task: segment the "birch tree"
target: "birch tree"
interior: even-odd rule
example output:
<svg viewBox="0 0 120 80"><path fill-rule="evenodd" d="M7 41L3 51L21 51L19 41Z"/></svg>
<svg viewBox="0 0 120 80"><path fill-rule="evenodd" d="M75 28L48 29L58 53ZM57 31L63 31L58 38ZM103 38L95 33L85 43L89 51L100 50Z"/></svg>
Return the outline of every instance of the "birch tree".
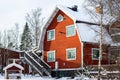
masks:
<svg viewBox="0 0 120 80"><path fill-rule="evenodd" d="M41 25L42 27L44 18L41 17L41 13L42 15L41 11L43 11L39 8L32 10L31 13L27 13L26 18L26 20L30 26L30 30L32 31L33 39L34 37L34 41L33 44L34 42L34 47L37 47L38 46L38 42L41 30Z"/></svg>
<svg viewBox="0 0 120 80"><path fill-rule="evenodd" d="M2 33L0 31L0 47L4 46L2 44Z"/></svg>
<svg viewBox="0 0 120 80"><path fill-rule="evenodd" d="M110 28L112 24L116 21L120 19L120 0L86 0L85 5L84 6L88 13L89 14L90 14L92 18L93 16L93 21L94 19L96 23L98 21L96 20L97 18L99 22L100 20L101 18L101 20L103 23L103 25L106 25L103 27L107 28L106 27ZM103 12L99 14L98 14L99 12ZM101 15L100 14L102 14L102 20L101 17ZM118 75L114 75L114 77L116 76ZM97 79L100 80L100 78ZM100 11L101 10L103 11ZM118 22L119 24L119 21ZM116 68L117 70L117 67Z"/></svg>
<svg viewBox="0 0 120 80"><path fill-rule="evenodd" d="M20 39L19 41L20 37L19 28L19 24L17 23L15 23L14 29L11 29L11 33L12 41L14 44L13 43L13 48L18 50L19 48L19 43Z"/></svg>
<svg viewBox="0 0 120 80"><path fill-rule="evenodd" d="M99 9L97 9L100 5L101 3L103 7L102 13L103 15L102 21L105 23L103 24L110 25L116 20L120 18L120 13L119 15L120 11L120 0L86 0L84 4L85 9L87 10L89 14L94 18L92 19L98 18L96 19L100 19L100 16L95 12Z"/></svg>

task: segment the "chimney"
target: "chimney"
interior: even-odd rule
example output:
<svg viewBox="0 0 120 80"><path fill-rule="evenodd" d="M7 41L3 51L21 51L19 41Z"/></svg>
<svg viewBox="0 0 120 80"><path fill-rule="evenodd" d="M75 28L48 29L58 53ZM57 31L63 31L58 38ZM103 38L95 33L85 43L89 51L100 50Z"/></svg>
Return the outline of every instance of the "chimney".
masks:
<svg viewBox="0 0 120 80"><path fill-rule="evenodd" d="M78 10L78 6L77 5L73 5L71 9L72 9L72 10L77 12Z"/></svg>

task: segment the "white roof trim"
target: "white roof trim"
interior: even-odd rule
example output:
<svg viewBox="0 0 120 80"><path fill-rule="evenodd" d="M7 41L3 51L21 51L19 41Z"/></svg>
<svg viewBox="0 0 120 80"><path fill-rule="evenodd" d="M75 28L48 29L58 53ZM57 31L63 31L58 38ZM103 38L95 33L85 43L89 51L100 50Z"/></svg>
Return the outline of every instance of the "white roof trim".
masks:
<svg viewBox="0 0 120 80"><path fill-rule="evenodd" d="M11 63L13 64L10 64L3 68L3 70L8 70L6 69L10 68L14 66L20 69L20 70L24 70L24 68L20 65L15 63Z"/></svg>
<svg viewBox="0 0 120 80"><path fill-rule="evenodd" d="M57 7L67 15L71 18L72 18L74 22L76 22L76 18L71 14L66 11L63 6L59 5ZM72 11L69 9L68 9L68 10Z"/></svg>
<svg viewBox="0 0 120 80"><path fill-rule="evenodd" d="M43 47L40 45L43 45L43 42L45 35L47 27L48 27L55 16L59 10L56 6L55 8L50 16L46 21L41 30L41 33L39 41L39 45L38 46L40 50L43 50Z"/></svg>

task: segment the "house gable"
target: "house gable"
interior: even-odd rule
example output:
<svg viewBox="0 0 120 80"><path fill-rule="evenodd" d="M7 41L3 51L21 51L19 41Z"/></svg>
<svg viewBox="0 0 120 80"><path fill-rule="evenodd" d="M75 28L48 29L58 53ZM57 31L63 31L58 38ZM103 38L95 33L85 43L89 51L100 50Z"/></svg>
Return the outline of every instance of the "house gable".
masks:
<svg viewBox="0 0 120 80"><path fill-rule="evenodd" d="M79 68L81 65L81 55L82 57L81 52L82 52L81 49L81 45L77 32L77 30L75 36L67 37L66 34L66 27L70 25L74 25L75 27L74 20L70 18L70 17L60 10L59 10L56 15L53 19L52 21L46 30L44 41L44 60L51 66L52 66L53 69L55 69L55 62L58 61L59 69L72 68ZM67 60L66 57L66 50L70 48L76 48L76 59L74 60ZM56 55L55 59L56 58L54 62L47 62L47 52L50 51L54 51L55 49L55 57ZM47 41L47 31L51 30L54 29L55 29L55 40L49 41ZM64 16L63 17L63 21L59 22L57 22L57 17L60 15ZM71 64L72 62L72 66Z"/></svg>
<svg viewBox="0 0 120 80"><path fill-rule="evenodd" d="M21 65L17 64L14 62L10 64L9 63L6 67L5 66L3 70L24 70L24 69Z"/></svg>

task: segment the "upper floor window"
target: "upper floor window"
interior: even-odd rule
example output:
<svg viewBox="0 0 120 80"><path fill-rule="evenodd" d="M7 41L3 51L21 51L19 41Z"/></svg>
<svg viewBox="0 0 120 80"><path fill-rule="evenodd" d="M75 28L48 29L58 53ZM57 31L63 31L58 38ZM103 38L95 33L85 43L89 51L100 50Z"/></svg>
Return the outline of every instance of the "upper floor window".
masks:
<svg viewBox="0 0 120 80"><path fill-rule="evenodd" d="M60 14L57 18L57 22L59 22L63 21L63 16Z"/></svg>
<svg viewBox="0 0 120 80"><path fill-rule="evenodd" d="M66 27L66 36L68 37L75 36L76 32L75 30L75 26L74 25L70 25Z"/></svg>
<svg viewBox="0 0 120 80"><path fill-rule="evenodd" d="M97 48L92 48L92 60L98 60L99 58L99 49Z"/></svg>
<svg viewBox="0 0 120 80"><path fill-rule="evenodd" d="M68 48L70 49L66 49L66 54L67 60L75 60L76 58L76 48Z"/></svg>
<svg viewBox="0 0 120 80"><path fill-rule="evenodd" d="M55 51L48 51L47 54L47 60L48 62L52 62L55 61Z"/></svg>
<svg viewBox="0 0 120 80"><path fill-rule="evenodd" d="M116 61L118 57L119 59L120 55L120 49L118 48L110 48L109 53L110 51L109 56L109 60L112 61Z"/></svg>
<svg viewBox="0 0 120 80"><path fill-rule="evenodd" d="M56 39L55 38L55 29L47 31L47 39L48 41Z"/></svg>

